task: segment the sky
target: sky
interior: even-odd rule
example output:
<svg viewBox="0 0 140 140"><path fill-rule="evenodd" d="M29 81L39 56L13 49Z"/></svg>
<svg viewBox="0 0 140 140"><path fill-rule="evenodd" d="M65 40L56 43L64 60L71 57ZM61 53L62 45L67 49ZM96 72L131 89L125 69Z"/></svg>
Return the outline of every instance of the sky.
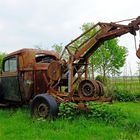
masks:
<svg viewBox="0 0 140 140"><path fill-rule="evenodd" d="M81 32L80 28L83 23L92 22L96 23L99 22L112 22L121 20L125 19L134 18L140 16L140 0L115 0L117 1L111 0L0 0L0 52L4 52L9 53L17 50L23 48L33 48L36 46L40 46L45 49L51 49L52 44L61 44L65 45L69 43L73 39L77 37ZM120 37L119 40L119 45L127 47L129 52L128 54L126 66L129 70L130 66L133 74L137 71L137 66L136 62L139 62L135 55L134 38L132 35L127 34ZM137 47L139 42L139 37L137 40ZM126 72L126 67L125 70L122 69L122 71Z"/></svg>

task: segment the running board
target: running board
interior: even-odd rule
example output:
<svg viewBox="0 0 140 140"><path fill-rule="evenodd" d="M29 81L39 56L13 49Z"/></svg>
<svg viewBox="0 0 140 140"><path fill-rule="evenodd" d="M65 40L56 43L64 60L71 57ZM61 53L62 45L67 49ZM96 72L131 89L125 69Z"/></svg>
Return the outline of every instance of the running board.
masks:
<svg viewBox="0 0 140 140"><path fill-rule="evenodd" d="M10 105L7 103L0 103L0 107L6 107Z"/></svg>

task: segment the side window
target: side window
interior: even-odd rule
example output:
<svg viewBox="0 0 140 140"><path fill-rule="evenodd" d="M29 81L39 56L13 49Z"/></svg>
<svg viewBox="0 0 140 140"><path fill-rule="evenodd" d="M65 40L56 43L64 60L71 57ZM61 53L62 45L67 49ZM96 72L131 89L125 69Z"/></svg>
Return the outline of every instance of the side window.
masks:
<svg viewBox="0 0 140 140"><path fill-rule="evenodd" d="M4 61L3 70L5 72L13 72L17 71L17 58L15 57L11 57L13 58L10 58Z"/></svg>
<svg viewBox="0 0 140 140"><path fill-rule="evenodd" d="M9 60L6 60L4 63L4 71L9 71Z"/></svg>

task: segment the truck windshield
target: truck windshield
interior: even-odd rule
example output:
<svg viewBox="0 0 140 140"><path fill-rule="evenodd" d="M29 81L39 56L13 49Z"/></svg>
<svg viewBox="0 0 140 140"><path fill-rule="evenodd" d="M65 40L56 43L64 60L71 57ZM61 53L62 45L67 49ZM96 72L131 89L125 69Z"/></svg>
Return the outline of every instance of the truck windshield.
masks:
<svg viewBox="0 0 140 140"><path fill-rule="evenodd" d="M36 63L51 63L51 62L56 60L56 57L51 55L41 54L36 54L35 59L36 59Z"/></svg>

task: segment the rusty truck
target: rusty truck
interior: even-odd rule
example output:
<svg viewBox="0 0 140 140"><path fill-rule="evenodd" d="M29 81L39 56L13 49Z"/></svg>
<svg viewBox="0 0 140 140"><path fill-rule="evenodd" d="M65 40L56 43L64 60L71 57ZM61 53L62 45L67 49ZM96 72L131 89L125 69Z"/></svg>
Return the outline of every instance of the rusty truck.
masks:
<svg viewBox="0 0 140 140"><path fill-rule="evenodd" d="M60 55L56 52L37 49L22 49L15 52L9 54L3 59L1 72L0 73L0 105L10 105L14 104L21 105L26 104L30 105L31 110L31 114L36 117L42 117L44 118L56 116L58 111L58 107L61 102L73 102L80 103L90 101L98 101L102 100L105 101L106 99L104 96L103 87L102 83L96 80L92 80L88 79L88 67L89 63L88 61L90 57L101 45L104 41L112 39L118 37L127 33L131 33L132 35L136 36L136 31L140 30L140 17L135 18L129 24L125 25L118 22L104 23L100 22L95 25L65 46L63 53ZM76 43L80 38L96 29L96 32L86 39L80 44ZM136 55L140 58L140 49L137 49ZM63 56L66 54L69 57L66 61Z"/></svg>

